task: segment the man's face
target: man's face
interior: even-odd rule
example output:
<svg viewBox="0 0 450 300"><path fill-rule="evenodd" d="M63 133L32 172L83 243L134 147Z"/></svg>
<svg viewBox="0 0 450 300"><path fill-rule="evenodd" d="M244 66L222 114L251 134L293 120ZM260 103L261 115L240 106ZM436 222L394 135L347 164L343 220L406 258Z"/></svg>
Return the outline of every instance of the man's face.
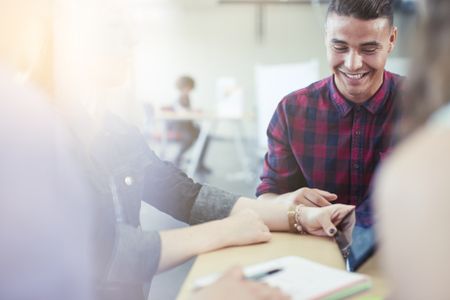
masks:
<svg viewBox="0 0 450 300"><path fill-rule="evenodd" d="M327 58L334 75L334 80L339 91L349 100L356 103L361 103L367 100L376 93L383 82L383 74L387 58L389 54L393 49L396 41L397 29L389 25L389 20L385 18L380 18L372 20L362 20L347 16L342 16L332 13L327 17L326 30L326 36Z"/></svg>

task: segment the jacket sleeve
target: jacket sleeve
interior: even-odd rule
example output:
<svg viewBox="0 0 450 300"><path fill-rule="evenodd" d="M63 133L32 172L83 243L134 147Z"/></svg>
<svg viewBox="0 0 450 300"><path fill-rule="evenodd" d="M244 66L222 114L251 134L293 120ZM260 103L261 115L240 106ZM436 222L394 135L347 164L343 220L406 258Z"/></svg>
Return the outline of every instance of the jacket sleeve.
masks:
<svg viewBox="0 0 450 300"><path fill-rule="evenodd" d="M196 224L212 220L224 218L228 216L238 197L235 195L211 186L203 185L196 183L183 172L170 163L162 161L152 152L151 164L145 170L143 200L158 209L185 223Z"/></svg>
<svg viewBox="0 0 450 300"><path fill-rule="evenodd" d="M155 231L143 231L138 227L131 226L123 223L117 223L116 228L116 234L115 243L113 249L113 258L109 267L106 277L109 282L128 283L142 283L151 281L157 270L160 258L161 244L159 233Z"/></svg>
<svg viewBox="0 0 450 300"><path fill-rule="evenodd" d="M191 224L196 224L203 223L209 221L220 219L227 217L230 213L235 203L239 197L233 194L211 186L203 185L196 198L193 206L191 212L189 222Z"/></svg>

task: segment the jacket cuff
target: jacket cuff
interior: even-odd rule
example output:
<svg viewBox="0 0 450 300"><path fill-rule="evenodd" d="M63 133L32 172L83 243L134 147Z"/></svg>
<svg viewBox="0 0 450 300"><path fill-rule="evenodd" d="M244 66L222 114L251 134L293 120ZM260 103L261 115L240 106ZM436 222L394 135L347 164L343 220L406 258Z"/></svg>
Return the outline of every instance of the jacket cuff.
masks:
<svg viewBox="0 0 450 300"><path fill-rule="evenodd" d="M139 228L120 223L116 227L116 239L112 258L107 279L108 281L125 283L150 282L156 273L159 264L161 248L161 240L158 232L154 231L143 231Z"/></svg>
<svg viewBox="0 0 450 300"><path fill-rule="evenodd" d="M200 190L196 198L193 206L191 211L191 215L189 220L189 224L193 225L223 218L228 217L239 196L222 190L212 186L204 185Z"/></svg>

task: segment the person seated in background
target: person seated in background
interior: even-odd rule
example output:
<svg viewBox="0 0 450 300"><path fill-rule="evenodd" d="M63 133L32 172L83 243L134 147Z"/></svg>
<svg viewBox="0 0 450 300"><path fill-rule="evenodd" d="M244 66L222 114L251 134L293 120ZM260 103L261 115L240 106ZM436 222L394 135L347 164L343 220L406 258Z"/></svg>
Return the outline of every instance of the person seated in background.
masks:
<svg viewBox="0 0 450 300"><path fill-rule="evenodd" d="M282 99L275 112L267 129L268 143L261 180L256 192L258 199L267 200L275 199L318 206L328 205L332 202L356 205L360 217L358 221L371 224L370 186L373 174L382 157L391 147L394 125L398 114L395 102L402 83L401 77L385 70L387 58L394 48L397 38L397 28L393 25L393 0L332 0L328 7L325 30L327 57L333 75L292 93Z"/></svg>
<svg viewBox="0 0 450 300"><path fill-rule="evenodd" d="M1 156L8 168L2 163L2 177L8 183L0 189L13 209L0 210L9 215L2 218L0 237L4 248L9 247L8 251L1 251L0 258L8 267L1 270L1 285L7 286L5 296L28 292L36 299L72 299L63 295L86 284L94 288L93 299L145 299L142 284L151 282L154 275L179 264L195 255L224 247L266 242L271 238L270 231L304 232L317 235L333 236L342 219L355 209L349 205L336 205L320 208L260 202L233 194L214 187L196 183L172 164L160 160L151 150L137 128L108 112L108 99L100 98L98 103L91 103L97 112L90 116L78 101L52 98L47 100L43 95L42 100L54 105L49 119L37 109L26 110L16 121L7 106L2 112L2 136L7 143L2 151L18 155L15 163L25 156L36 161L26 161L16 169L9 162L10 155ZM29 34L40 27L43 16L51 16L46 1L33 1L33 9L19 1L11 0L5 9L0 10L0 30L14 33L15 40L8 39L9 35L0 35L0 61L6 61L13 71L7 76L9 81L23 74L28 75L37 70L53 71L51 51L30 51L53 45L46 37L52 38L51 29L37 35ZM105 89L116 87L126 81L128 54L124 51L108 53L109 47L103 47L104 52L94 52L101 58L101 72L94 72L93 84ZM156 208L178 219L195 226L165 231L142 231L139 216L141 201L145 201ZM79 178L84 184L78 185L66 165L54 166L66 151L73 154ZM46 76L47 80L37 80L32 76L21 76L21 80L51 93L53 89L53 76ZM6 99L23 111L26 103L8 89L1 88L5 95L0 97L2 108ZM16 144L6 129L19 127L25 122L24 129L29 135L22 135ZM103 38L110 38L108 46L119 47L117 34L105 34ZM30 259L21 260L11 259L15 253L30 255ZM44 267L49 258L44 250L51 245L49 255L55 260ZM52 122L45 126L55 113L62 123ZM58 144L59 130L67 132L67 137L61 135L62 145ZM79 299L90 299L81 292L72 294ZM249 284L237 277L233 277L236 285ZM31 60L20 58L21 53L33 54ZM38 212L30 220L25 219L28 211ZM43 279L42 286L35 290L35 280ZM42 212L51 208L52 217ZM345 229L350 233L353 227L350 223ZM15 83L12 90L24 87ZM45 127L29 128L36 123ZM67 224L67 236L61 235ZM67 258L68 269L61 263ZM51 151L61 146L62 152ZM46 274L50 279L56 277L57 281L47 280ZM258 284L261 290L270 289ZM47 225L41 231L39 224ZM34 189L34 183L42 183ZM34 271L22 277L28 270ZM86 197L83 188L88 188ZM26 167L34 168L25 172ZM48 162L50 156L55 160Z"/></svg>
<svg viewBox="0 0 450 300"><path fill-rule="evenodd" d="M170 129L177 133L178 142L180 143L180 147L174 161L176 166L180 167L184 155L191 147L195 142L199 136L200 130L193 120L181 120L177 121L170 121ZM175 112L192 112L190 94L195 87L195 82L193 78L189 76L180 76L176 82L176 87L179 93L176 103L172 106ZM209 173L212 171L204 165L204 160L209 141L209 137L207 139L201 153L198 166L196 171L203 173Z"/></svg>
<svg viewBox="0 0 450 300"><path fill-rule="evenodd" d="M374 196L379 220L379 230L382 247L383 262L389 276L390 284L393 288L392 299L449 299L448 272L450 261L450 239L448 233L450 222L448 214L450 210L449 176L450 164L450 27L450 0L428 0L417 2L419 10L419 20L418 37L414 39L416 54L411 60L412 70L406 95L402 99L402 116L399 129L400 137L402 141L386 160L377 177Z"/></svg>

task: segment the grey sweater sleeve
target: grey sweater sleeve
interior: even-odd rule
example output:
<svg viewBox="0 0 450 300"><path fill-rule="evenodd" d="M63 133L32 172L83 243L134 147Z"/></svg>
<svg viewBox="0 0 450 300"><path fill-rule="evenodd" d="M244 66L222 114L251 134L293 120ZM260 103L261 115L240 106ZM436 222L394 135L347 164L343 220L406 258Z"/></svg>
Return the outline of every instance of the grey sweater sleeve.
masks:
<svg viewBox="0 0 450 300"><path fill-rule="evenodd" d="M239 196L208 185L203 185L200 190L194 202L191 212L189 222L192 225L202 223L209 221L226 218L230 213Z"/></svg>
<svg viewBox="0 0 450 300"><path fill-rule="evenodd" d="M116 229L116 236L112 259L107 276L107 280L112 282L131 283L139 283L150 282L157 271L160 258L161 244L159 233L155 231L143 231L139 228L134 227L123 223L118 223Z"/></svg>

